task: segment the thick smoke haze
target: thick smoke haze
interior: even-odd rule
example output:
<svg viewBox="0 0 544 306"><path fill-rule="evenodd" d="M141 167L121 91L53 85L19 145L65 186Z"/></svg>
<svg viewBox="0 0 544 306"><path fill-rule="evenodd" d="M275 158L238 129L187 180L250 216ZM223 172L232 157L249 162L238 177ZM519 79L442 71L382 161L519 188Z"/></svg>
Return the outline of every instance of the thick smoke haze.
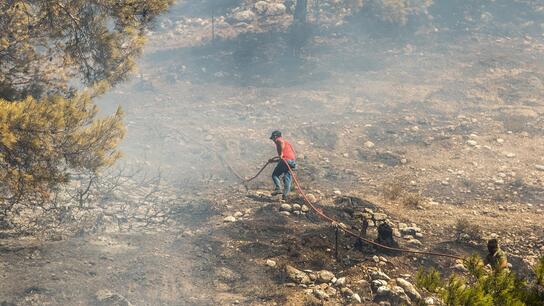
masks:
<svg viewBox="0 0 544 306"><path fill-rule="evenodd" d="M180 1L158 22L136 76L127 85L121 86L100 101L105 111L120 103L127 113L126 121L129 132L123 147L126 157L125 161L162 171L179 184L199 185L201 181L223 181L230 177L216 155L228 155L231 162L249 172L275 152L267 136L273 129L283 129L289 136L305 144L298 146L302 154L313 147L333 149L341 139L336 133L347 124L357 123L364 126L377 110L383 116L400 111L408 102L440 116L458 116L459 110L447 112L448 108L461 105L467 85L463 84L462 75L457 79L447 71L451 63L461 62L467 65L504 65L509 59L526 61L516 46L501 44L500 40L542 39L542 12L534 1L471 1L460 3L437 1L430 5L423 1L413 4L416 15L408 13L404 20L388 22L389 16L374 16L386 12L369 9L357 2L310 1L308 16L310 23L301 34L292 32L290 15L244 18L243 13L252 9L252 3L240 1ZM434 99L430 88L439 88L452 93L444 99ZM212 15L216 38L212 42ZM531 59L537 62L542 55L532 54ZM315 8L317 2L321 6L318 14ZM482 42L475 47L473 41Z"/></svg>
<svg viewBox="0 0 544 306"><path fill-rule="evenodd" d="M104 115L112 114L121 105L127 134L120 147L124 157L100 176L80 177L68 184L68 201L51 208L55 215L49 219L42 208L23 210L12 219L24 224L33 217L33 231L23 239L12 231L0 229L0 305L330 305L378 305L382 300L394 305L423 303L438 306L441 296L419 288L415 277L420 269L435 268L445 277L470 273L456 257L487 256L486 240L498 238L512 271L536 287L535 268L544 253L544 155L544 2L527 0L264 0L179 0L148 30L146 47L131 77L95 100ZM293 146L297 156L296 176L305 194L294 190L284 199L272 193L272 165L251 183L241 184L235 173L251 178L277 151L269 136L278 129ZM385 231L404 251L393 254L347 234L346 228L374 242ZM443 256L403 252L407 249L448 254ZM503 296L489 293L486 301Z"/></svg>

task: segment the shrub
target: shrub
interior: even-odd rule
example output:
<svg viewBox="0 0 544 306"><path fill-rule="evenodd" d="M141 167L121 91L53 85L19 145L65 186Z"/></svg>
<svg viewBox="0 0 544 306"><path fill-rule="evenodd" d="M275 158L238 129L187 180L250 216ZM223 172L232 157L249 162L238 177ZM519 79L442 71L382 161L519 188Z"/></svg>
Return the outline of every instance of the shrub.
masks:
<svg viewBox="0 0 544 306"><path fill-rule="evenodd" d="M383 187L383 191L384 199L387 201L394 201L396 200L402 195L403 191L403 186L398 182L394 181L394 182L385 183Z"/></svg>
<svg viewBox="0 0 544 306"><path fill-rule="evenodd" d="M438 292L438 289L444 285L441 279L441 275L436 269L432 268L428 271L425 271L422 269L419 270L416 276L416 280L419 287L424 288L430 292L434 293Z"/></svg>
<svg viewBox="0 0 544 306"><path fill-rule="evenodd" d="M403 201L403 205L407 207L415 209L416 208L420 208L418 207L422 206L425 201L425 200L420 194L414 193L409 193L404 197Z"/></svg>
<svg viewBox="0 0 544 306"><path fill-rule="evenodd" d="M98 110L88 95L80 95L69 100L59 96L38 100L29 97L22 101L10 102L0 99L0 167L2 171L0 175L0 208L4 209L15 202L37 200L48 198L51 189L60 184L68 182L70 171L97 171L112 164L120 156L116 148L125 133L122 124L122 112L120 108L114 116L97 119Z"/></svg>
<svg viewBox="0 0 544 306"><path fill-rule="evenodd" d="M538 264L537 264L535 268L535 272L537 284L541 285L539 286L544 286L544 257L541 257Z"/></svg>
<svg viewBox="0 0 544 306"><path fill-rule="evenodd" d="M461 218L456 221L455 227L455 236L456 240L461 241L477 241L481 240L481 228L476 224L472 223L465 218Z"/></svg>
<svg viewBox="0 0 544 306"><path fill-rule="evenodd" d="M526 279L518 278L514 273L507 271L495 272L491 272L485 269L482 261L479 256L475 255L468 258L465 263L470 274L466 277L454 274L446 280L442 278L439 272L434 269L427 271L420 270L416 277L418 287L434 293L438 293L445 305L451 306L466 305L480 305L484 306L503 305L541 305L544 298L544 294L538 287L536 282L531 283ZM537 269L541 267L544 260L543 256Z"/></svg>
<svg viewBox="0 0 544 306"><path fill-rule="evenodd" d="M104 82L114 85L126 79L142 50L145 40L146 30L159 14L167 10L172 0L123 1L115 0L74 0L72 1L0 1L0 97L10 101L21 100L30 95L37 98L58 94L68 97L83 85L94 85Z"/></svg>

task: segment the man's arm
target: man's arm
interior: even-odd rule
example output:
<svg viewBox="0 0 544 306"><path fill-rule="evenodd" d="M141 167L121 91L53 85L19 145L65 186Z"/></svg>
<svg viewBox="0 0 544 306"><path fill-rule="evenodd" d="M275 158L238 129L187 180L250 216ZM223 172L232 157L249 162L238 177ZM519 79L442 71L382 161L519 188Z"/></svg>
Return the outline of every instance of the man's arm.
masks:
<svg viewBox="0 0 544 306"><path fill-rule="evenodd" d="M284 145L283 142L277 141L275 141L277 151L278 155L278 156L275 157L268 160L269 163L272 163L277 162L282 159L283 155L283 149Z"/></svg>
<svg viewBox="0 0 544 306"><path fill-rule="evenodd" d="M507 269L508 267L508 263L506 255L505 256L504 254L499 257L499 262L498 264L499 270Z"/></svg>
<svg viewBox="0 0 544 306"><path fill-rule="evenodd" d="M278 155L279 159L283 159L283 153L285 145L286 144L282 141L277 141L276 144Z"/></svg>

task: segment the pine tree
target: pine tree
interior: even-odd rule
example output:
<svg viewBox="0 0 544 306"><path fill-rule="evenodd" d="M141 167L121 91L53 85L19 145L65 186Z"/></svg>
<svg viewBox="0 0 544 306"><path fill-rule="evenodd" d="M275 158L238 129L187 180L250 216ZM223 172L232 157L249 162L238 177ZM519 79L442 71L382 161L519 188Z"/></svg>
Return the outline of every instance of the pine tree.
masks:
<svg viewBox="0 0 544 306"><path fill-rule="evenodd" d="M120 109L112 116L95 120L97 108L92 102L89 95L83 94L69 99L57 96L37 100L31 97L18 102L10 102L0 98L0 183L0 203L4 204L4 210L8 205L22 201L29 201L47 197L50 189L56 185L69 181L67 169L79 171L97 171L112 164L121 154L115 149L123 136L122 113Z"/></svg>
<svg viewBox="0 0 544 306"><path fill-rule="evenodd" d="M6 0L0 2L0 97L11 101L24 98L29 95L38 98L45 95L59 93L66 96L78 87L69 84L93 85L101 81L106 81L113 85L125 79L142 49L144 42L145 31L155 17L167 9L172 0Z"/></svg>
<svg viewBox="0 0 544 306"><path fill-rule="evenodd" d="M168 9L173 0L0 0L0 221L15 203L41 203L48 200L53 189L69 181L69 172L95 172L114 163L120 154L116 149L124 134L121 109L109 117L97 119L97 107L92 103L92 98L125 79L132 68L144 45L146 31L156 16Z"/></svg>
<svg viewBox="0 0 544 306"><path fill-rule="evenodd" d="M490 306L499 305L507 306L536 305L543 305L544 297L544 293L541 289L542 274L544 269L544 257L541 258L539 264L535 267L536 277L536 281L531 282L526 279L520 278L514 273L509 271L490 271L485 268L480 257L475 255L464 260L469 272L467 276L453 275L446 280L442 278L439 272L434 269L427 271L420 270L417 276L417 283L419 287L433 293L437 293L442 299L445 305L451 306L472 305Z"/></svg>

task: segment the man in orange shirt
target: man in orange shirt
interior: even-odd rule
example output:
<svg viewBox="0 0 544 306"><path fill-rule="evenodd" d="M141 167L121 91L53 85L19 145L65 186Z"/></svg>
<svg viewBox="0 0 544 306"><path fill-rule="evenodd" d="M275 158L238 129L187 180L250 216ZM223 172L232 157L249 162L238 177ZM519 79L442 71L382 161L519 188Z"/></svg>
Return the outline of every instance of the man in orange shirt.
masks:
<svg viewBox="0 0 544 306"><path fill-rule="evenodd" d="M272 177L275 188L271 195L283 194L282 197L283 200L287 200L287 196L291 189L292 177L289 167L293 170L296 168L296 159L295 152L291 144L283 138L280 131L274 131L270 138L276 145L278 156L269 160L269 162L276 162L278 163L273 172ZM283 180L284 188L282 193L281 189L280 182L280 178L283 174ZM288 168L287 163L289 166Z"/></svg>

